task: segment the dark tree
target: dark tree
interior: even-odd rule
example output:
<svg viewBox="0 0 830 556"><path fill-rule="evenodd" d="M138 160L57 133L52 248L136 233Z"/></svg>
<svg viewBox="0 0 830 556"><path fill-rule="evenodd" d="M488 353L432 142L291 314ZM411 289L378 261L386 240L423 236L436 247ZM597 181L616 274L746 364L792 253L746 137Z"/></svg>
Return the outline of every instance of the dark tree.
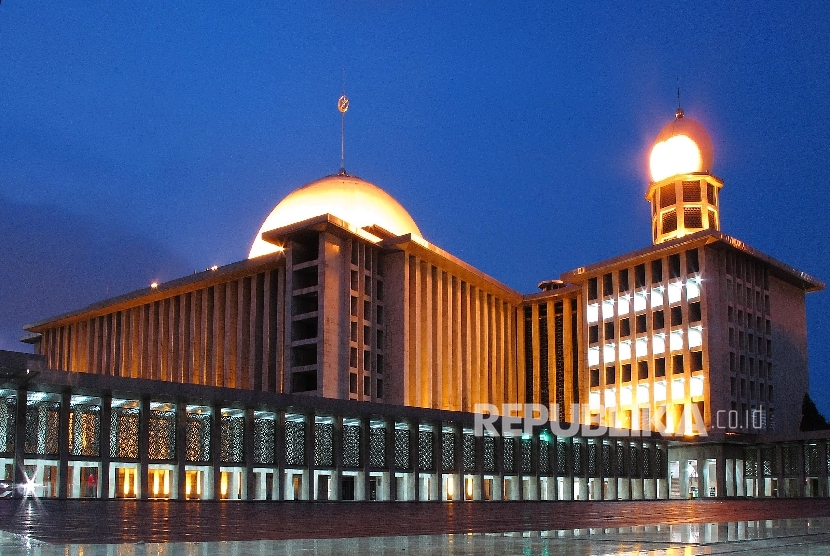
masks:
<svg viewBox="0 0 830 556"><path fill-rule="evenodd" d="M830 430L830 424L819 411L809 394L805 394L802 405L802 418L800 428L802 432L822 430Z"/></svg>

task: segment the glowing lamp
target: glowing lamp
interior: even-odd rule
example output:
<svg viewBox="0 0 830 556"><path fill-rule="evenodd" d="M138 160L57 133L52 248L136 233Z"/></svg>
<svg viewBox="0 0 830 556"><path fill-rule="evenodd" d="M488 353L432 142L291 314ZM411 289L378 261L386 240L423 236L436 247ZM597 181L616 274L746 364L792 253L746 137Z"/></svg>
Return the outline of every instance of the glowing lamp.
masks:
<svg viewBox="0 0 830 556"><path fill-rule="evenodd" d="M713 160L713 150L711 140L705 128L697 121L684 117L683 110L678 110L675 119L664 127L656 138L650 154L649 164L653 183L675 175L711 171Z"/></svg>
<svg viewBox="0 0 830 556"><path fill-rule="evenodd" d="M650 168L653 181L658 181L674 175L698 172L702 171L702 162L700 150L695 142L685 135L677 135L658 143L653 147L650 158Z"/></svg>

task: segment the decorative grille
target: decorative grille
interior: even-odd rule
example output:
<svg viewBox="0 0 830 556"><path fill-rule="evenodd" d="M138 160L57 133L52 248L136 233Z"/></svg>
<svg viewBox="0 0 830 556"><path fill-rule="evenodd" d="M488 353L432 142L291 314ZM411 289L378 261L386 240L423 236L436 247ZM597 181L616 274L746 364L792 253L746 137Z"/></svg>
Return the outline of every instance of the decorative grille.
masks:
<svg viewBox="0 0 830 556"><path fill-rule="evenodd" d="M343 430L343 466L347 468L357 468L361 467L361 454L360 450L361 430L360 425L344 425Z"/></svg>
<svg viewBox="0 0 830 556"><path fill-rule="evenodd" d="M533 469L532 466L532 444L530 439L521 439L520 443L521 449L521 469L522 473L531 473Z"/></svg>
<svg viewBox="0 0 830 556"><path fill-rule="evenodd" d="M16 399L12 397L0 399L0 452L10 453L14 452L16 413Z"/></svg>
<svg viewBox="0 0 830 556"><path fill-rule="evenodd" d="M74 456L100 456L100 414L101 408L98 406L76 406L71 409L69 417L70 445L70 454Z"/></svg>
<svg viewBox="0 0 830 556"><path fill-rule="evenodd" d="M253 435L254 445L254 462L257 464L263 464L267 465L275 463L275 442L276 422L274 418L266 417L261 418L255 418Z"/></svg>
<svg viewBox="0 0 830 556"><path fill-rule="evenodd" d="M304 466L306 462L305 453L305 432L306 430L304 421L286 421L285 426L285 461L287 466Z"/></svg>
<svg viewBox="0 0 830 556"><path fill-rule="evenodd" d="M612 466L612 447L608 444L602 444L602 474L607 477L613 475Z"/></svg>
<svg viewBox="0 0 830 556"><path fill-rule="evenodd" d="M452 432L444 431L442 434L442 468L445 472L450 471L454 471L456 467L455 456L455 434Z"/></svg>
<svg viewBox="0 0 830 556"><path fill-rule="evenodd" d="M374 469L383 469L387 467L386 458L386 429L383 427L371 427L369 436L370 460L370 467Z"/></svg>
<svg viewBox="0 0 830 556"><path fill-rule="evenodd" d="M185 445L185 452L186 461L193 462L206 462L210 460L211 435L211 413L205 413L187 412L186 416Z"/></svg>
<svg viewBox="0 0 830 556"><path fill-rule="evenodd" d="M817 445L808 445L810 444L804 446L804 472L806 476L816 476L820 474L820 465L819 450Z"/></svg>
<svg viewBox="0 0 830 556"><path fill-rule="evenodd" d="M496 470L495 459L495 438L490 436L486 436L483 438L484 460L484 472L491 473Z"/></svg>
<svg viewBox="0 0 830 556"><path fill-rule="evenodd" d="M503 473L516 473L516 468L514 455L515 453L515 439L511 437L503 437Z"/></svg>
<svg viewBox="0 0 830 556"><path fill-rule="evenodd" d="M475 445L475 437L471 434L463 434L463 470L466 472L472 472L476 470Z"/></svg>
<svg viewBox="0 0 830 556"><path fill-rule="evenodd" d="M151 409L149 421L149 459L154 460L168 460L175 459L175 411L171 410Z"/></svg>
<svg viewBox="0 0 830 556"><path fill-rule="evenodd" d="M597 448L595 443L589 442L587 449L587 475L590 477L595 477L597 474Z"/></svg>
<svg viewBox="0 0 830 556"><path fill-rule="evenodd" d="M784 474L788 476L795 475L798 473L797 464L797 451L798 449L796 445L785 445L782 450L783 454L783 462Z"/></svg>
<svg viewBox="0 0 830 556"><path fill-rule="evenodd" d="M316 467L331 467L334 465L333 456L333 424L329 423L315 423L315 439L314 461Z"/></svg>
<svg viewBox="0 0 830 556"><path fill-rule="evenodd" d="M420 471L434 471L435 465L433 454L433 435L432 431L423 431L419 431L419 445L418 462Z"/></svg>
<svg viewBox="0 0 830 556"><path fill-rule="evenodd" d="M776 452L774 447L762 447L761 452L763 463L763 472L764 476L772 476L776 474L778 470Z"/></svg>
<svg viewBox="0 0 830 556"><path fill-rule="evenodd" d="M552 442L546 439L540 438L539 443L539 455L538 468L540 474L549 475L551 472L551 454Z"/></svg>
<svg viewBox="0 0 830 556"><path fill-rule="evenodd" d="M564 476L568 474L567 463L567 452L568 446L566 442L556 442L556 474L560 476Z"/></svg>
<svg viewBox="0 0 830 556"><path fill-rule="evenodd" d="M578 442L574 442L571 447L572 453L572 474L575 476L582 476L584 467L583 461L584 457L584 445Z"/></svg>
<svg viewBox="0 0 830 556"><path fill-rule="evenodd" d="M632 445L629 448L629 476L633 478L641 478L640 469L640 463L638 455L638 450L636 446Z"/></svg>
<svg viewBox="0 0 830 556"><path fill-rule="evenodd" d="M111 417L110 444L110 453L112 458L138 459L138 444L139 412L139 408L112 408Z"/></svg>
<svg viewBox="0 0 830 556"><path fill-rule="evenodd" d="M652 461L652 451L650 447L646 446L642 450L642 472L643 478L653 478Z"/></svg>
<svg viewBox="0 0 830 556"><path fill-rule="evenodd" d="M403 429L395 429L394 433L395 443L395 467L399 470L407 470L411 469L410 452L410 439L409 430Z"/></svg>
<svg viewBox="0 0 830 556"><path fill-rule="evenodd" d="M221 424L221 461L224 463L240 463L244 461L244 428L245 418L241 415L222 415L220 420Z"/></svg>
<svg viewBox="0 0 830 556"><path fill-rule="evenodd" d="M59 432L60 402L42 402L35 405L28 405L26 415L26 437L24 448L25 454L52 455L57 455L59 446Z"/></svg>
<svg viewBox="0 0 830 556"><path fill-rule="evenodd" d="M744 472L746 477L756 477L758 469L757 454L757 449L753 448L749 448L745 450L744 467Z"/></svg>
<svg viewBox="0 0 830 556"><path fill-rule="evenodd" d="M616 477L626 477L625 466L625 450L623 444L617 444L616 449Z"/></svg>

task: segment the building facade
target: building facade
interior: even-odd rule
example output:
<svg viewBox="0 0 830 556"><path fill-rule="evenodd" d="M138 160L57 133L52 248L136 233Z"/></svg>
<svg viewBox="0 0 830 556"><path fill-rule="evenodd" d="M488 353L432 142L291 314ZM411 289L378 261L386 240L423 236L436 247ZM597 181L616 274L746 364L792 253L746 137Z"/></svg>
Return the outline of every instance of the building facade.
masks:
<svg viewBox="0 0 830 556"><path fill-rule="evenodd" d="M436 458L443 428L456 430L484 407L514 407L518 416L529 417L525 404L544 405L553 421L609 427L654 440L619 441L579 435L576 445L585 446L584 477L579 448L564 448L562 463L539 457L539 434L530 435L526 456L507 438L477 440L457 454L478 472L467 486L460 464L422 469L432 482L424 487L418 471L399 485L386 474L384 497L396 500L398 487L411 499L452 499L452 492L471 490L477 498L529 497L538 499L670 496L694 491L716 496L779 491L756 468L752 490L736 470L747 458L743 444L765 436L798 434L801 400L808 390L805 295L824 284L720 232L719 202L723 182L712 174L712 148L706 130L680 111L658 136L651 157L652 179L645 198L652 204L652 246L563 274L559 279L541 283L539 293L521 294L425 240L407 211L378 187L342 171L295 190L276 207L263 225L248 259L114 298L28 326L35 354L42 357L42 377L51 374L61 387L39 386L58 412L57 430L74 431L72 377L84 378L101 414L114 415L129 405L151 426L153 411L169 412L178 431L174 465L177 494L211 488L218 499L225 466L222 451L207 455L215 483L189 483L188 423L213 418L214 450L233 440L225 429L225 411L238 406L243 469L244 492L266 492L256 471L256 411L277 415L283 434L271 456L286 459L294 406L310 428L312 411L338 399L330 453L342 459L347 420L371 438L370 410L395 431L398 416L418 415L402 429L430 433ZM276 468L279 486L266 497L286 499L289 492L325 492L342 499L341 489L370 499L372 471L366 466L357 486L343 486L344 466L337 476L324 472L332 488L317 482L313 465L300 473L300 488L286 485L285 466ZM646 447L653 454L658 445L683 456L655 463L654 481L666 476L666 485L630 482L644 477ZM134 452L144 465L134 468L134 493L157 492L144 482L170 481L150 473L152 454ZM111 440L106 473L107 487L95 492L108 496L124 490L114 463L119 442ZM508 495L512 453L533 476ZM103 418L96 434L103 446L121 421ZM31 418L18 400L16 450ZM61 464L59 493L75 493L67 462ZM24 376L6 384L6 399L22 400ZM543 482L546 471L555 467L577 481ZM126 406L113 405L114 390L134 393ZM200 405L199 399L215 399L219 391L231 405ZM823 480L812 492L827 494L827 460L823 458ZM11 431L11 406L7 402L5 431ZM244 400L268 400L262 410ZM318 457L312 445L303 462ZM12 461L26 460L22 451Z"/></svg>

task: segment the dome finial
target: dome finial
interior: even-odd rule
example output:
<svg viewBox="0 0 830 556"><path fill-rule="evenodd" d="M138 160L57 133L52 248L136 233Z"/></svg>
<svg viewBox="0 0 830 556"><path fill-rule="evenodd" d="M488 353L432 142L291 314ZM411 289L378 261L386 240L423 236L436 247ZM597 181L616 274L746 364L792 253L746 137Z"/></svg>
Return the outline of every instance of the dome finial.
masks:
<svg viewBox="0 0 830 556"><path fill-rule="evenodd" d="M678 103L676 113L676 119L680 119L684 117L684 112L681 106L680 90L679 83L679 76L677 79L677 95Z"/></svg>
<svg viewBox="0 0 830 556"><path fill-rule="evenodd" d="M341 167L339 173L341 175L346 175L345 166L345 114L349 107L349 100L345 93L345 68L343 68L343 90L342 94L338 100L338 109L341 114Z"/></svg>

